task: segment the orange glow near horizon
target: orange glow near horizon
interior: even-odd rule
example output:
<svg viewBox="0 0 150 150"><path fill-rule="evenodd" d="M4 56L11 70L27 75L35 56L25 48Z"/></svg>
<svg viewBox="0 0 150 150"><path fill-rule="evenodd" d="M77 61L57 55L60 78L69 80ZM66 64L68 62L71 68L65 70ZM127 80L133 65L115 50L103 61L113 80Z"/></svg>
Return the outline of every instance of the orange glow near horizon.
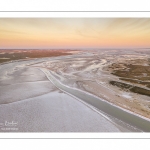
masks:
<svg viewBox="0 0 150 150"><path fill-rule="evenodd" d="M15 48L111 48L118 47L116 48L129 47L150 47L150 19L146 18L29 18L31 19L25 18L0 18L0 48L10 48L14 49Z"/></svg>

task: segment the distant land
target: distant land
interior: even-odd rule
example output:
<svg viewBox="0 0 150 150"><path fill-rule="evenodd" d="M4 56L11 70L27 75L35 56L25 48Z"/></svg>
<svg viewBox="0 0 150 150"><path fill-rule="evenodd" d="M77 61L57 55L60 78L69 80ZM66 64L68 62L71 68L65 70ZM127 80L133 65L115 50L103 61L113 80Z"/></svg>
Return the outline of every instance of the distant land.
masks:
<svg viewBox="0 0 150 150"><path fill-rule="evenodd" d="M0 63L11 61L23 59L38 58L47 57L51 57L64 55L68 55L78 52L77 50L67 50L59 49L55 50L57 49L52 50L46 49L0 49Z"/></svg>

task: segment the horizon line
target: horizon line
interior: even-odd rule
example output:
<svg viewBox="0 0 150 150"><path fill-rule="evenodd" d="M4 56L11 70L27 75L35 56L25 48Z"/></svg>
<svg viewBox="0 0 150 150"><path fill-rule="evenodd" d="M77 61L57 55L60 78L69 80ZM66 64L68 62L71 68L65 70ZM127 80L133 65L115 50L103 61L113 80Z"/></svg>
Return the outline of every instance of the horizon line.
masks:
<svg viewBox="0 0 150 150"><path fill-rule="evenodd" d="M0 50L17 50L15 49L20 50L30 50L28 49L33 50L43 50L41 49L46 50L62 50L60 49L67 50L71 50L69 49L73 50L75 50L79 49L77 50L82 49L150 49L150 47L141 47L137 48L139 47L124 48L123 47L117 48L108 48L104 47L106 48L0 48Z"/></svg>

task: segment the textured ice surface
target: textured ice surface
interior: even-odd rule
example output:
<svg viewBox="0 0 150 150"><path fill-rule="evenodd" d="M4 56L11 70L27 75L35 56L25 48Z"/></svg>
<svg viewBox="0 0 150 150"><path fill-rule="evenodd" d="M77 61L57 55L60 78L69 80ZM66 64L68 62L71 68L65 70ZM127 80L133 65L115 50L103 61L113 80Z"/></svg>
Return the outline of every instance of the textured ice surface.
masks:
<svg viewBox="0 0 150 150"><path fill-rule="evenodd" d="M0 118L0 122L9 121L13 121L18 122L18 131L20 131L27 132L25 131L47 132L51 131L52 132L113 132L118 132L119 130L117 127L110 122L95 111L73 98L63 93L55 92L51 92L51 93L21 101L5 105L1 105L0 108L0 112L1 116Z"/></svg>
<svg viewBox="0 0 150 150"><path fill-rule="evenodd" d="M8 70L7 73L6 78L0 81L0 104L4 104L13 102L37 96L47 93L48 93L56 88L51 84L50 83L42 72L36 68L31 68L25 67L23 68L16 68L11 71Z"/></svg>

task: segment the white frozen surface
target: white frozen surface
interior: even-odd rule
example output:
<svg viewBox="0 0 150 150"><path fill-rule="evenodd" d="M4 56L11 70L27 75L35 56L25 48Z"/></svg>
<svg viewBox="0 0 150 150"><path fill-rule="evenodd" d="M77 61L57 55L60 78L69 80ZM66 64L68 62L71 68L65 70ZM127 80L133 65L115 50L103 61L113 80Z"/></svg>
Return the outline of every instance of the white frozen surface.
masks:
<svg viewBox="0 0 150 150"><path fill-rule="evenodd" d="M0 106L0 115L1 113L0 123L6 121L13 121L18 122L18 131L29 132L113 132L118 132L119 130L118 128L102 116L95 111L80 102L73 98L63 93L53 92L52 93L46 94L35 98L31 98L26 100Z"/></svg>
<svg viewBox="0 0 150 150"><path fill-rule="evenodd" d="M133 97L128 93L124 93L120 96L122 96L128 99L131 99Z"/></svg>

